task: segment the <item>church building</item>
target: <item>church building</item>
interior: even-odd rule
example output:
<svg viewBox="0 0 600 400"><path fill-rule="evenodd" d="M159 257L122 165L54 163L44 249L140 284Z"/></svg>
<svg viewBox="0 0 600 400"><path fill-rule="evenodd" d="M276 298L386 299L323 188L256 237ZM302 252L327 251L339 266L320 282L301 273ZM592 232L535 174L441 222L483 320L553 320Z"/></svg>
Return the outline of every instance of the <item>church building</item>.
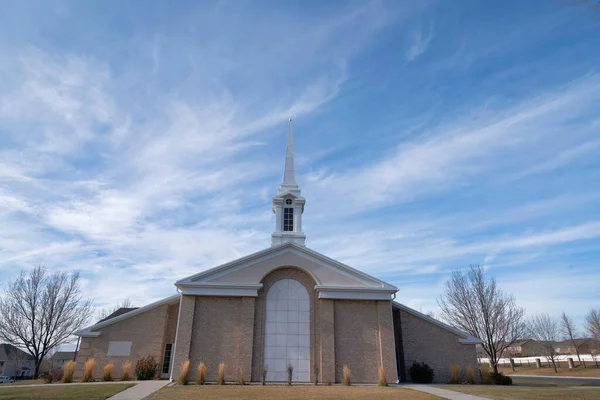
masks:
<svg viewBox="0 0 600 400"><path fill-rule="evenodd" d="M93 357L100 368L112 361L117 372L125 361L135 362L143 357L152 356L160 363L160 378L176 380L182 363L190 359L190 379L195 380L197 364L205 362L207 381L216 381L219 363L224 362L226 381L236 381L241 372L247 382L259 382L265 372L267 382L287 382L288 366L293 367L292 378L295 382L342 382L345 365L350 369L353 383L377 383L379 367L384 367L389 383L410 380L409 369L413 362L425 362L434 369L434 382L448 382L452 363L477 368L476 345L480 340L395 301L398 288L307 247L301 222L306 202L296 181L291 131L288 136L283 180L271 202L276 221L270 247L175 282L177 294L139 308L119 310L103 320L76 333L81 339L76 358L76 375L81 376L83 363Z"/></svg>

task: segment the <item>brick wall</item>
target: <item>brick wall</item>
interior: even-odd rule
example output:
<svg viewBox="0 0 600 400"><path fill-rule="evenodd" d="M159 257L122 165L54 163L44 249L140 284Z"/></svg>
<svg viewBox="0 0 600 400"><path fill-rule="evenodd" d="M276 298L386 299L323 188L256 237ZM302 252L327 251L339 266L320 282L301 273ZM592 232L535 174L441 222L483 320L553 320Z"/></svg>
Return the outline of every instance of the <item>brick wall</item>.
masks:
<svg viewBox="0 0 600 400"><path fill-rule="evenodd" d="M101 336L94 338L82 338L76 360L75 378L82 377L83 365L87 359L94 358L97 364L94 374L96 378L101 377L103 367L110 362L114 363L113 374L118 377L121 373L121 365L127 361L132 361L132 374L137 360L147 356L153 356L161 365L164 352L164 342L169 310L169 305L163 305L100 329ZM132 341L130 356L107 356L109 341Z"/></svg>
<svg viewBox="0 0 600 400"><path fill-rule="evenodd" d="M410 380L409 368L415 362L426 362L434 371L434 382L447 383L451 377L450 369L453 363L460 364L463 369L468 365L474 368L476 380L478 377L478 369L475 345L470 345L458 343L461 337L426 320L417 317L403 310L400 310L401 325L405 366L407 379Z"/></svg>

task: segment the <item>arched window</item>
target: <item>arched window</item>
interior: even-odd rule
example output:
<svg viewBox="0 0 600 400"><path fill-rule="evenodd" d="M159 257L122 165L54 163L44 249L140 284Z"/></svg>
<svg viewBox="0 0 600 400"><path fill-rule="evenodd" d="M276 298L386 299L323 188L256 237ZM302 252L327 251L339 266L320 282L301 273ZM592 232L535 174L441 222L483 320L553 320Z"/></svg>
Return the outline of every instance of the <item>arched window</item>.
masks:
<svg viewBox="0 0 600 400"><path fill-rule="evenodd" d="M297 281L292 279L283 279L276 282L268 291L266 302L266 314L264 350L264 363L267 370L266 381L286 381L288 364L293 367L293 381L308 382L310 379L310 302L308 293L305 287Z"/></svg>

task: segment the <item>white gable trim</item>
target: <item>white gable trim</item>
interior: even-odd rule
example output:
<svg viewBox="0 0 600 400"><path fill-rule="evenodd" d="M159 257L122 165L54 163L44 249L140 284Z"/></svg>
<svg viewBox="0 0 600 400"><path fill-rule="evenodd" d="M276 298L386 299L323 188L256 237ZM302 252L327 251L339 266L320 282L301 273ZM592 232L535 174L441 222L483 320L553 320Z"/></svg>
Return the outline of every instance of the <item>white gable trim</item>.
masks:
<svg viewBox="0 0 600 400"><path fill-rule="evenodd" d="M324 286L316 285L315 289L319 294L319 299L345 299L354 300L358 299L363 300L391 300L396 290L383 288L362 288L352 287L330 286Z"/></svg>
<svg viewBox="0 0 600 400"><path fill-rule="evenodd" d="M175 304L180 299L180 295L177 294L158 301L136 309L105 321L100 322L82 329L74 333L74 335L85 337L98 337L102 333L97 331L99 329L137 315L166 304Z"/></svg>
<svg viewBox="0 0 600 400"><path fill-rule="evenodd" d="M262 288L263 284L233 284L209 282L200 282L198 283L179 283L177 286L183 295L210 296L233 296L254 297L258 297L258 291Z"/></svg>
<svg viewBox="0 0 600 400"><path fill-rule="evenodd" d="M400 309L409 313L419 318L438 326L439 327L455 334L463 338L459 339L460 344L479 344L483 342L481 340L469 334L442 322L427 315L419 312L411 308L397 302L392 302L393 307Z"/></svg>
<svg viewBox="0 0 600 400"><path fill-rule="evenodd" d="M292 243L287 243L269 248L202 272L177 281L176 286L186 283L196 282L200 280L208 281L219 278L231 273L245 268L255 264L282 254L287 251L314 262L323 267L350 278L364 285L372 287L379 287L397 291L396 287L330 258L319 253L304 246L300 246Z"/></svg>

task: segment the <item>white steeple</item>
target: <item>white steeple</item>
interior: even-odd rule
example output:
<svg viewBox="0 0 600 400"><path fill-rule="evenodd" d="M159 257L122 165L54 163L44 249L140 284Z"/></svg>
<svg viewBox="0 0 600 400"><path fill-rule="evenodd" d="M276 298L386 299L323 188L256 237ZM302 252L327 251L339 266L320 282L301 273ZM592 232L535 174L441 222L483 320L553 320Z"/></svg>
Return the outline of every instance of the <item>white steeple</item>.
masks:
<svg viewBox="0 0 600 400"><path fill-rule="evenodd" d="M301 196L301 192L296 182L295 177L292 132L292 121L290 118L288 128L286 154L283 181L278 189L277 194L273 199L273 211L276 215L276 225L275 230L272 235L272 246L288 242L304 245L306 237L302 231L302 214L304 210L305 199Z"/></svg>

